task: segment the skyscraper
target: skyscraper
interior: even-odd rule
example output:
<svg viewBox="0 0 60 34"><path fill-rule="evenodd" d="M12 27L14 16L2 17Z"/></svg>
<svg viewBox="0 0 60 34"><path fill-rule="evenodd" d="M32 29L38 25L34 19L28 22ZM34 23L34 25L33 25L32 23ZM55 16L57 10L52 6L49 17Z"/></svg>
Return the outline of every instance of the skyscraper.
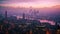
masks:
<svg viewBox="0 0 60 34"><path fill-rule="evenodd" d="M7 19L7 11L5 11L5 19Z"/></svg>
<svg viewBox="0 0 60 34"><path fill-rule="evenodd" d="M23 19L25 19L25 13L23 13Z"/></svg>

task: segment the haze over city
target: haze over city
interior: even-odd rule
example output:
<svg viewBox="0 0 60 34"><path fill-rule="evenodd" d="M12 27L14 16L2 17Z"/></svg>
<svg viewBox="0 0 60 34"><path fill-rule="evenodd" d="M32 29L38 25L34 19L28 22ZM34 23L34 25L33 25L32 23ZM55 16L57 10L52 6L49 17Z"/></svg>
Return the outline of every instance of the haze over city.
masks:
<svg viewBox="0 0 60 34"><path fill-rule="evenodd" d="M60 0L0 0L0 34L60 34Z"/></svg>
<svg viewBox="0 0 60 34"><path fill-rule="evenodd" d="M38 18L42 16L46 17L49 16L55 16L59 15L60 11L60 0L0 0L0 12L4 14L5 11L7 11L9 16L10 15L22 16L22 13L26 13L26 16L29 16L29 14L32 18L33 15L31 15L35 12L39 12L35 14L34 16L37 14L37 16L40 16L36 18Z"/></svg>

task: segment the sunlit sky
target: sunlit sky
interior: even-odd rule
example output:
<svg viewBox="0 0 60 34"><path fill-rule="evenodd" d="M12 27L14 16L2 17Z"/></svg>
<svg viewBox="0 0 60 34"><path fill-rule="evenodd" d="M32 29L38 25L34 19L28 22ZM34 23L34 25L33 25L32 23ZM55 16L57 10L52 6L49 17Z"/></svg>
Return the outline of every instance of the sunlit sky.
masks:
<svg viewBox="0 0 60 34"><path fill-rule="evenodd" d="M60 5L60 0L0 0L0 6L5 6L18 7L28 7L33 6L31 7L38 8L49 7L57 5Z"/></svg>

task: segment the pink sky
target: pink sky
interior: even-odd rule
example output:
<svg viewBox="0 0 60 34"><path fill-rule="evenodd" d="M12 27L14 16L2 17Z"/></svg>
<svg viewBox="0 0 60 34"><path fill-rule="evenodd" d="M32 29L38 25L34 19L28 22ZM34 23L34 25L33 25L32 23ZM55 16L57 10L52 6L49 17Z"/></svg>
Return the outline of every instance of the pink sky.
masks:
<svg viewBox="0 0 60 34"><path fill-rule="evenodd" d="M60 5L60 0L0 0L0 5L2 6L6 6L19 7L28 7L33 6L31 7L38 8L49 7L57 5Z"/></svg>

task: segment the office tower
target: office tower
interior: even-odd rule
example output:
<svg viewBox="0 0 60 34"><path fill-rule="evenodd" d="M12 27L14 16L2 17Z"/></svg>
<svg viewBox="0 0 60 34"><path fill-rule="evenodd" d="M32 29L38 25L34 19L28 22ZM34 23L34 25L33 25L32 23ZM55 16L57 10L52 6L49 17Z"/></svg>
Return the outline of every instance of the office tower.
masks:
<svg viewBox="0 0 60 34"><path fill-rule="evenodd" d="M7 11L5 11L5 19L7 19Z"/></svg>
<svg viewBox="0 0 60 34"><path fill-rule="evenodd" d="M25 19L25 13L23 13L23 19Z"/></svg>

